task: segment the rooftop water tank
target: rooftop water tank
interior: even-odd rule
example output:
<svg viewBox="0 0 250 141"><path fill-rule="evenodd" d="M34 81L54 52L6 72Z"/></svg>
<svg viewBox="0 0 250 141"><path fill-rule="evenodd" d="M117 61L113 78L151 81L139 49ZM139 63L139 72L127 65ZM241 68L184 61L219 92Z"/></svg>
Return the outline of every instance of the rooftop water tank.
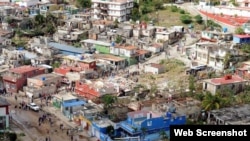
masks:
<svg viewBox="0 0 250 141"><path fill-rule="evenodd" d="M169 108L169 112L174 113L176 112L176 108L173 106Z"/></svg>
<svg viewBox="0 0 250 141"><path fill-rule="evenodd" d="M225 33L229 30L225 27L223 29L224 34Z"/></svg>
<svg viewBox="0 0 250 141"><path fill-rule="evenodd" d="M42 81L45 81L46 79L46 77L42 77Z"/></svg>
<svg viewBox="0 0 250 141"><path fill-rule="evenodd" d="M166 113L167 118L171 118L172 114L169 112Z"/></svg>

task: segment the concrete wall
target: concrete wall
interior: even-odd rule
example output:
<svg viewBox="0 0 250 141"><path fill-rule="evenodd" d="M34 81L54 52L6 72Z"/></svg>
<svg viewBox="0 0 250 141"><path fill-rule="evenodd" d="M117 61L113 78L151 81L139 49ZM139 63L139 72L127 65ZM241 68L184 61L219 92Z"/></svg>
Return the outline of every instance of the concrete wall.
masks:
<svg viewBox="0 0 250 141"><path fill-rule="evenodd" d="M238 15L236 16L250 17L250 10L247 9L247 7L244 11L241 7L241 9L238 8L228 7L223 8L225 7L220 7L208 6L200 5L198 8L198 9L203 11L206 12L215 14L219 14L223 13L225 15L229 15L233 16Z"/></svg>
<svg viewBox="0 0 250 141"><path fill-rule="evenodd" d="M212 93L212 94L216 94L216 92L221 91L227 90L228 89L232 90L235 94L241 92L244 88L246 84L246 82L241 82L229 84L219 85L215 85L210 83L204 82L203 83L203 90L206 90ZM207 89L205 89L206 87L207 84Z"/></svg>

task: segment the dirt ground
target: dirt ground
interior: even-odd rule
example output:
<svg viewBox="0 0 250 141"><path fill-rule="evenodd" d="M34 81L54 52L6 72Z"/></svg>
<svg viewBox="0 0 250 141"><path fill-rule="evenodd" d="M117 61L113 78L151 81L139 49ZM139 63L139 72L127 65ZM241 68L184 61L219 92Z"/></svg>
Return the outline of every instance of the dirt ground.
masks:
<svg viewBox="0 0 250 141"><path fill-rule="evenodd" d="M178 60L174 59L165 59L167 60L160 61L160 64L164 66L166 71L164 72L166 73L159 74L155 74L145 73L140 75L139 78L139 84L141 84L146 85L150 83L154 83L160 86L176 89L181 86L187 86L188 82L188 75L186 75L185 69L185 64ZM164 86L163 82L167 82L169 84L166 86Z"/></svg>
<svg viewBox="0 0 250 141"><path fill-rule="evenodd" d="M176 25L187 27L188 26L187 24L183 24L180 19L181 15L184 15L179 13L180 10L176 12L172 12L170 6L167 6L166 9L157 11L157 12L152 13L148 14L149 18L154 19L154 18L158 18L159 20L159 22L155 24L161 26L170 27ZM198 24L194 22L192 22L193 25L195 30L201 30L203 27L203 25ZM158 11L158 15L157 13Z"/></svg>

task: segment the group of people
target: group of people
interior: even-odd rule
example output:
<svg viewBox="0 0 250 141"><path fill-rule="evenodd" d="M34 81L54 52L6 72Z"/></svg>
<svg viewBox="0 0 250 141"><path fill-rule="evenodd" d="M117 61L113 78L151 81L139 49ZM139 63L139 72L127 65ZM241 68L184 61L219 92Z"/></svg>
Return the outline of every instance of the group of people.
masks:
<svg viewBox="0 0 250 141"><path fill-rule="evenodd" d="M42 123L44 123L47 118L47 116L48 115L44 114L42 116L38 118L38 123L40 127ZM51 127L53 124L52 119L49 117L48 116L48 121Z"/></svg>
<svg viewBox="0 0 250 141"><path fill-rule="evenodd" d="M50 137L46 137L45 140L46 141L51 141L51 138Z"/></svg>

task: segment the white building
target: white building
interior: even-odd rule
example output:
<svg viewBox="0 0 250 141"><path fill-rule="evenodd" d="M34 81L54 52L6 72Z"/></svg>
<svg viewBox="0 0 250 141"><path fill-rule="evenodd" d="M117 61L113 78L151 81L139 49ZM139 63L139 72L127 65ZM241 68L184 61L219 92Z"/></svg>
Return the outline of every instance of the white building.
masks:
<svg viewBox="0 0 250 141"><path fill-rule="evenodd" d="M145 65L144 69L145 73L149 73L156 74L164 73L165 69L164 66L160 65L161 64L150 63L152 64Z"/></svg>
<svg viewBox="0 0 250 141"><path fill-rule="evenodd" d="M36 5L41 1L37 0L23 0L19 1L16 1L16 4L17 2L19 6L23 7L27 7Z"/></svg>
<svg viewBox="0 0 250 141"><path fill-rule="evenodd" d="M131 13L133 6L133 4L134 0L92 0L93 15L94 19L100 19L109 20L113 20L113 21L117 19L119 22L129 20L129 17Z"/></svg>
<svg viewBox="0 0 250 141"><path fill-rule="evenodd" d="M199 2L198 10L209 13L216 14L222 14L226 15L235 16L250 17L250 8L249 10L250 5L250 3L249 5L250 0L236 0L236 3L240 6L237 6L237 7L229 3L222 4L218 6L213 6L209 5L209 2L203 0Z"/></svg>

